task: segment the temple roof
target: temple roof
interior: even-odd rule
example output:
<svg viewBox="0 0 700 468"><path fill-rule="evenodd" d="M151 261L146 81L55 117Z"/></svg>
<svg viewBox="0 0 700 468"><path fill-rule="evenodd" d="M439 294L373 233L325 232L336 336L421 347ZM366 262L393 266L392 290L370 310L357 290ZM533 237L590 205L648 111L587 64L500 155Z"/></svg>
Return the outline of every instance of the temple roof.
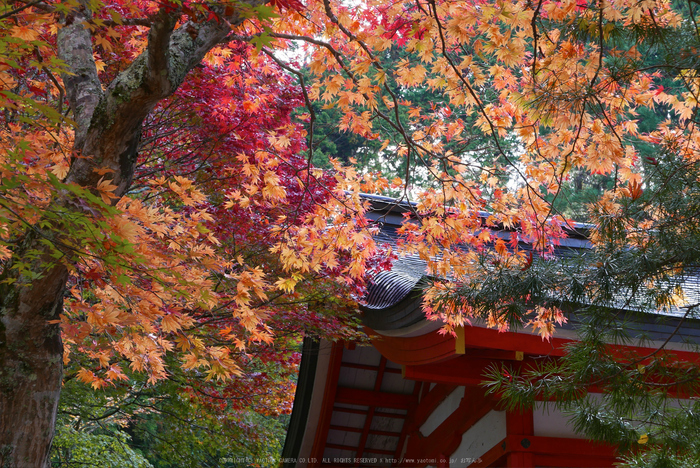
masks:
<svg viewBox="0 0 700 468"><path fill-rule="evenodd" d="M377 321L397 321L396 310L399 302L404 313L416 312L416 307L410 307L410 311L405 310L407 304L405 300L410 297L419 298L424 287L428 285L427 263L416 255L400 256L394 261L390 270L377 273L371 280L362 303L362 309L365 313L365 322L371 328L376 329ZM366 195L373 209L366 216L380 225L381 229L375 238L377 243L390 246L396 251L398 236L397 231L415 208L415 204L399 203L388 197ZM567 229L569 237L562 239L554 249L553 256L554 260L569 258L591 249L592 245L586 237L593 225L575 222L571 229ZM677 280L677 285L681 287L686 297L686 304L700 303L700 268L694 268ZM656 314L680 317L685 316L685 308L679 307L657 310ZM491 235L510 241L510 231L506 229L491 228ZM520 240L518 247L524 252L532 251L532 244ZM626 306L626 312L641 312L642 308ZM414 319L400 321L403 326L414 324L418 320ZM479 215L486 220L490 213L483 212Z"/></svg>
<svg viewBox="0 0 700 468"><path fill-rule="evenodd" d="M389 466L405 449L406 434L416 428L411 426L410 415L419 399L418 391L430 386L432 375L454 373L460 385L478 385L490 359L509 359L512 363L530 359L553 358L564 355L567 344L576 339L574 315L565 326L558 328L550 341L544 341L532 331L524 329L503 333L487 328L477 321L458 330L458 336L439 334L440 322L428 322L422 309L422 293L429 279L426 273L426 262L415 256L405 256L394 260L391 270L381 272L372 278L362 307L364 324L372 335L372 347L362 347L351 344L305 341L293 413L283 453L283 466L307 466L309 454L330 459L327 463L320 459L315 466ZM686 358L696 356L685 343L700 343L700 321L684 318L679 310L663 313L644 313L628 310L610 310L624 321L634 337L646 339L631 346L652 347L661 345ZM397 230L413 207L384 197L368 197L374 209L367 216L382 226L376 241L396 247ZM592 248L585 235L590 226L580 225L555 249L554 260ZM694 274L685 279L683 287L688 297L700 300L700 275ZM493 229L495 235L508 239L509 231ZM352 463L333 463L348 458ZM524 242L520 248L529 249Z"/></svg>

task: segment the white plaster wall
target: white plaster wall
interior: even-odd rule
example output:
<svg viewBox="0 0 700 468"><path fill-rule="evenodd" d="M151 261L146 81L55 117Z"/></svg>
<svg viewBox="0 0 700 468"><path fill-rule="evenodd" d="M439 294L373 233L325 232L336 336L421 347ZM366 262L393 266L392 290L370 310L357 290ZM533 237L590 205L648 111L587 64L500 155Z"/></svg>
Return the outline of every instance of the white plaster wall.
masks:
<svg viewBox="0 0 700 468"><path fill-rule="evenodd" d="M455 451L450 456L450 466L459 467L465 467L472 463L505 438L507 434L506 427L506 415L505 411L496 411L492 410L483 417L467 431L463 434L461 443Z"/></svg>
<svg viewBox="0 0 700 468"><path fill-rule="evenodd" d="M553 403L545 402L538 402L533 409L534 436L567 438L580 439L585 439L584 436L576 433L568 422L568 417L559 410Z"/></svg>
<svg viewBox="0 0 700 468"><path fill-rule="evenodd" d="M585 436L575 432L572 426L568 421L569 417L561 411L557 409L555 404L550 402L537 402L533 410L534 436L551 437L557 437L579 439L585 439ZM695 402L692 400L670 400L667 402L670 408L687 407ZM601 399L601 394L590 393L587 397L597 400Z"/></svg>

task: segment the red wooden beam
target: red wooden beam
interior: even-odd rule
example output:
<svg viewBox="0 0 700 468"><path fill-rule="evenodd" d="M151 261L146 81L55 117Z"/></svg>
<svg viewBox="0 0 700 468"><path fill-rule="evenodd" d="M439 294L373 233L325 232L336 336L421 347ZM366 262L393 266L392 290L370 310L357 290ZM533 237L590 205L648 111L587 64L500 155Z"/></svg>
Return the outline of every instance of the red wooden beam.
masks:
<svg viewBox="0 0 700 468"><path fill-rule="evenodd" d="M432 389L429 382L421 382L421 386L420 395L419 401L423 401L422 400ZM402 372L406 371L405 370L405 366L402 367Z"/></svg>
<svg viewBox="0 0 700 468"><path fill-rule="evenodd" d="M564 346L573 340L552 337L549 342L544 340L538 335L532 335L526 332L501 332L495 329L473 326L464 327L464 341L466 347L472 347L524 352L526 354L557 356L564 356Z"/></svg>
<svg viewBox="0 0 700 468"><path fill-rule="evenodd" d="M332 443L328 443L326 446L330 448L355 452L357 451L357 447L346 445ZM393 451L382 449L375 448L371 448L366 451L374 454L385 455L393 456ZM349 462L354 464L354 460ZM356 459L356 456L351 457ZM368 455L366 458L370 458Z"/></svg>
<svg viewBox="0 0 700 468"><path fill-rule="evenodd" d="M375 406L371 407L367 417L365 419L365 424L358 446L357 457L360 458L362 457L372 423L375 410ZM382 355L373 390L376 393L380 393L384 375L387 363L387 359ZM359 467L359 460L355 466Z"/></svg>
<svg viewBox="0 0 700 468"><path fill-rule="evenodd" d="M506 433L509 435L515 435L532 436L534 433L534 422L532 409L525 411L508 411L506 414ZM534 466L534 453L518 451L514 451L507 455L507 467L512 468L529 468Z"/></svg>
<svg viewBox="0 0 700 468"><path fill-rule="evenodd" d="M333 411L340 412L355 414L368 415L368 409L347 408L338 406L333 407ZM406 419L406 414L393 413L378 411L374 413L378 417L394 418L399 419Z"/></svg>
<svg viewBox="0 0 700 468"><path fill-rule="evenodd" d="M523 439L527 439L529 443L527 450L536 453L552 455L571 455L602 458L609 457L615 457L616 453L616 448L612 445L595 442L585 439L578 439L512 435L508 435L509 444L514 447L516 446L523 447Z"/></svg>
<svg viewBox="0 0 700 468"><path fill-rule="evenodd" d="M350 362L342 362L343 367L359 369L373 371L378 371L380 367L378 366L358 363ZM402 372L400 368L394 368L386 367L384 371L385 373L399 374Z"/></svg>
<svg viewBox="0 0 700 468"><path fill-rule="evenodd" d="M463 355L458 358L428 365L414 366L405 366L404 373L405 378L413 380L432 382L448 385L460 385L471 386L480 385L484 380L484 375L489 367L501 365L502 361L498 359L475 358L467 355ZM537 361L532 357L527 356L521 361L511 361L507 364L514 369L520 369L535 365ZM541 363L541 359L537 360Z"/></svg>
<svg viewBox="0 0 700 468"><path fill-rule="evenodd" d="M357 363L349 362L342 362L343 367L359 369L372 371L376 372L379 368L379 366L370 365Z"/></svg>
<svg viewBox="0 0 700 468"><path fill-rule="evenodd" d="M365 419L364 427L358 443L358 447L356 457L362 457L364 453L365 449L366 442L369 435L369 430L372 424L373 419L375 410L375 407L371 407L369 411L368 415ZM355 465L355 467L359 467L359 460Z"/></svg>
<svg viewBox="0 0 700 468"><path fill-rule="evenodd" d="M349 404L365 406L407 410L413 400L412 395L383 392L376 392L371 390L343 387L337 387L335 402L343 404Z"/></svg>
<svg viewBox="0 0 700 468"><path fill-rule="evenodd" d="M467 348L463 354L470 357L477 358L494 359L506 361L522 361L524 358L524 353L521 351L517 351L481 348Z"/></svg>
<svg viewBox="0 0 700 468"><path fill-rule="evenodd" d="M383 355L393 362L402 365L418 365L441 361L456 356L455 351L455 338L450 335L442 335L436 332L426 333L428 334L412 337L397 337L378 335L368 328L368 332L372 338L372 344Z"/></svg>
<svg viewBox="0 0 700 468"><path fill-rule="evenodd" d="M548 342L537 335L533 335L523 331L519 332L500 332L494 329L473 326L464 328L465 346L502 350L519 351L532 355L563 356L565 352L565 346L575 340L552 337ZM616 358L626 360L644 358L657 349L651 342L649 346L607 345L607 351ZM700 353L682 350L664 349L657 352L655 356L670 356L678 360L693 363L700 364Z"/></svg>
<svg viewBox="0 0 700 468"><path fill-rule="evenodd" d="M496 406L494 400L485 396L482 388L476 387L467 387L459 406L435 429L425 437L416 430L410 437L405 458L414 460L429 459L437 459L440 454L450 454L454 452L461 442L463 433L465 432ZM428 463L417 463L412 466L426 466Z"/></svg>
<svg viewBox="0 0 700 468"><path fill-rule="evenodd" d="M347 432L362 433L364 428L359 428L346 426L336 425L331 425L329 430L333 430ZM400 437L401 432L387 431L373 429L369 429L369 434L374 435L378 435L392 437Z"/></svg>
<svg viewBox="0 0 700 468"><path fill-rule="evenodd" d="M494 466L505 466L507 462L507 443L505 438L502 441L496 444L484 454L477 458L472 463L468 465L471 468L478 468Z"/></svg>
<svg viewBox="0 0 700 468"><path fill-rule="evenodd" d="M413 389L414 402L412 406L409 410L406 418L403 423L401 433L394 456L395 459L400 459L403 455L406 439L409 433L409 429L413 424L415 418L416 410L419 395L423 395L423 397L427 394L426 390L429 390L429 383L414 382L414 391Z"/></svg>
<svg viewBox="0 0 700 468"><path fill-rule="evenodd" d="M420 401L412 414L410 424L408 428L408 432L412 432L420 427L427 419L430 415L448 395L452 393L458 386L454 385L436 384ZM427 382L425 386L430 386Z"/></svg>
<svg viewBox="0 0 700 468"><path fill-rule="evenodd" d="M506 431L508 435L534 435L534 426L533 411L531 410L519 411L508 411L506 414Z"/></svg>
<svg viewBox="0 0 700 468"><path fill-rule="evenodd" d="M483 384L484 376L488 369L494 366L500 367L504 362L512 369L516 371L521 371L534 366L538 363L542 363L542 358L536 358L531 355L525 355L522 360L507 360L494 358L472 357L468 353L456 358L426 365L408 365L404 367L404 378L412 380L448 385L461 385L470 386ZM673 396L680 398L690 398L698 394L690 394L682 389L670 387L667 392ZM651 374L646 377L648 381L658 383L666 383L661 379ZM602 393L601 388L592 386L587 390L592 393ZM548 359L560 359L553 356ZM615 352L610 352L620 354L620 349ZM700 359L700 354L694 357Z"/></svg>
<svg viewBox="0 0 700 468"><path fill-rule="evenodd" d="M512 452L506 457L507 462L506 466L509 468L531 468L535 466L535 454L527 452Z"/></svg>
<svg viewBox="0 0 700 468"><path fill-rule="evenodd" d="M476 468L494 466L498 462L502 467L504 456L507 461L507 466L525 466L529 467L538 466L551 467L555 466L578 467L612 467L616 460L616 448L610 445L598 443L583 439L578 439L543 437L528 435L510 435L495 445L469 467ZM521 463L521 465L513 464L509 463Z"/></svg>
<svg viewBox="0 0 700 468"><path fill-rule="evenodd" d="M344 445L345 444L330 443L330 442L326 444L326 448L330 448L347 451L356 452L357 448L356 446Z"/></svg>
<svg viewBox="0 0 700 468"><path fill-rule="evenodd" d="M562 467L573 468L613 468L619 465L620 460L613 456L605 457L580 457L560 455L535 454L534 462L536 467L547 467L558 468Z"/></svg>
<svg viewBox="0 0 700 468"><path fill-rule="evenodd" d="M441 335L437 330L423 335L412 337L393 337L374 334L371 342L383 355L392 361L404 365L419 365L443 361L459 355L468 348L479 348L512 352L517 361L521 353L528 355L559 357L565 355L565 346L575 340L553 337L548 342L537 335L524 332L500 332L494 329L475 326L469 326L457 331L458 339L451 335ZM655 346L618 346L609 345L609 352L622 358L626 352L642 358L655 350ZM668 355L687 362L700 363L700 353L671 349L659 351L663 355Z"/></svg>

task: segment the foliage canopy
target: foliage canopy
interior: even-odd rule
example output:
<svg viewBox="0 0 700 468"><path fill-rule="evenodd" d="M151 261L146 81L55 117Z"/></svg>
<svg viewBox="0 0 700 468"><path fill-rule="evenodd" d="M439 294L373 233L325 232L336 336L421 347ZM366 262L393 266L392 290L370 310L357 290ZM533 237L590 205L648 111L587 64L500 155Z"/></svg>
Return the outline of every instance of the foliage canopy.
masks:
<svg viewBox="0 0 700 468"><path fill-rule="evenodd" d="M336 0L223 2L67 1L4 3L0 12L0 105L3 118L0 193L0 426L30 428L0 432L1 462L46 466L64 365L77 365L75 377L97 388L122 385L132 372L143 373L151 385L180 372L200 381L225 381L245 375L251 353L307 329L340 337L355 333L352 317L330 317L329 310L351 312L368 271L386 267L391 254L378 255L360 192L389 193L401 199L417 196L416 222L401 228L400 253L421 255L433 275L452 279L435 285L426 293L428 314L444 321L447 333L478 315L500 329L530 321L547 337L570 303L593 318L580 330L583 340L561 372L577 390L596 379L610 383L611 404L601 413L618 421L645 408L612 404L633 393L644 404L664 396L655 384L639 382L630 363L600 353L600 369L580 375L579 357L599 345L605 331L621 301L647 312L674 306L696 313L675 286L696 266L698 132L695 119L700 86L696 5L657 0L422 1L389 3L369 0L351 5ZM332 108L339 130L368 140L381 161L392 161L390 179L329 160L325 170L313 167L318 126ZM591 222L593 249L573 267L553 267L547 258L571 225L569 213ZM585 184L596 186L590 206L568 211L559 201ZM675 385L687 369L653 358L648 367ZM648 447L695 449L659 435ZM592 418L600 430L579 423L592 434L611 439L606 420ZM511 246L492 234L495 226L513 230ZM673 429L679 418L643 422ZM527 241L539 255L535 260L516 241ZM308 111L292 118L292 109L303 102Z"/></svg>

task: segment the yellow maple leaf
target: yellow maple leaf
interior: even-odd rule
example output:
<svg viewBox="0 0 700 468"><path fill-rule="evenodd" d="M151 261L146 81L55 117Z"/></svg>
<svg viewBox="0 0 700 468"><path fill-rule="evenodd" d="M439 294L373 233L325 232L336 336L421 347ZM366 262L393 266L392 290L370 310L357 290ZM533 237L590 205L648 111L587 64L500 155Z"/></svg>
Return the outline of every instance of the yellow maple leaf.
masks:
<svg viewBox="0 0 700 468"><path fill-rule="evenodd" d="M0 89L4 89L9 90L14 88L17 84L17 82L13 76L3 71L0 71Z"/></svg>
<svg viewBox="0 0 700 468"><path fill-rule="evenodd" d="M177 317L173 315L166 315L162 318L161 325L162 328L166 333L178 331L182 328L181 324Z"/></svg>
<svg viewBox="0 0 700 468"><path fill-rule="evenodd" d="M299 280L289 277L291 278L281 278L275 282L275 286L279 289L288 293L294 292L295 287Z"/></svg>
<svg viewBox="0 0 700 468"><path fill-rule="evenodd" d="M128 380L128 378L122 371L121 367L115 364L108 369L105 373L105 375L110 381L123 380Z"/></svg>
<svg viewBox="0 0 700 468"><path fill-rule="evenodd" d="M108 39L103 36L99 35L94 35L92 39L96 42L95 43L103 47L105 51L111 52L113 49L111 44Z"/></svg>
<svg viewBox="0 0 700 468"><path fill-rule="evenodd" d="M39 39L40 35L39 31L28 26L22 26L16 26L11 29L11 36L27 41L33 41Z"/></svg>
<svg viewBox="0 0 700 468"><path fill-rule="evenodd" d="M70 168L68 161L62 161L57 163L50 167L50 171L60 180L64 179L67 175Z"/></svg>
<svg viewBox="0 0 700 468"><path fill-rule="evenodd" d="M79 380L85 383L92 384L96 379L97 381L97 376L91 371L88 370L84 368L82 368L77 372L76 376Z"/></svg>
<svg viewBox="0 0 700 468"><path fill-rule="evenodd" d="M114 199L119 198L112 193L118 188L116 185L111 184L111 180L105 180L103 176L97 183L96 188L102 199L106 204L111 204Z"/></svg>

